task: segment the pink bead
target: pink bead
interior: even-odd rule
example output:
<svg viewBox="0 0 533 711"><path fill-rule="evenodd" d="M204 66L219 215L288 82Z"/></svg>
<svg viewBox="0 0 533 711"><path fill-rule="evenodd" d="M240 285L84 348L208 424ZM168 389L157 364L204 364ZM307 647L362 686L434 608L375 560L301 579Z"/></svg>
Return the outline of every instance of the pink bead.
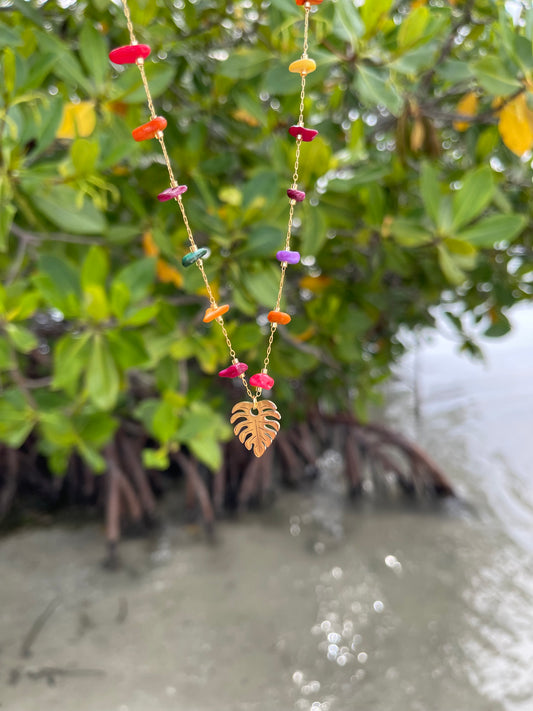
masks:
<svg viewBox="0 0 533 711"><path fill-rule="evenodd" d="M287 190L287 194L290 199L298 202L302 202L305 198L307 194L303 191L292 188Z"/></svg>
<svg viewBox="0 0 533 711"><path fill-rule="evenodd" d="M180 185L168 188L159 194L158 195L158 201L163 202L170 200L179 196L186 192L189 188L185 185Z"/></svg>
<svg viewBox="0 0 533 711"><path fill-rule="evenodd" d="M219 374L220 377L230 378L234 378L239 376L243 373L248 369L248 365L242 362L238 362L220 371Z"/></svg>
<svg viewBox="0 0 533 711"><path fill-rule="evenodd" d="M301 137L302 141L308 142L312 141L318 134L318 131L313 129L309 129L302 126L294 125L288 129L290 135L296 138Z"/></svg>
<svg viewBox="0 0 533 711"><path fill-rule="evenodd" d="M119 47L113 50L108 54L111 61L117 64L132 64L136 62L136 60L140 58L145 59L150 54L151 50L148 45L140 44L128 45Z"/></svg>
<svg viewBox="0 0 533 711"><path fill-rule="evenodd" d="M272 388L275 382L273 378L264 373L254 374L250 379L249 382L251 386L260 388L268 390Z"/></svg>

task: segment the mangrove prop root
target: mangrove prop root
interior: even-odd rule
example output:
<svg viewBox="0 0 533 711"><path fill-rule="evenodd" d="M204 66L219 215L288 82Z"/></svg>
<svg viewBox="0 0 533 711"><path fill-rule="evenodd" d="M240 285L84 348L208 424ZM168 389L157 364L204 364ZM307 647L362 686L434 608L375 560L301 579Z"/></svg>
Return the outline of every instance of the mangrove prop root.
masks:
<svg viewBox="0 0 533 711"><path fill-rule="evenodd" d="M359 448L350 430L348 430L345 441L344 452L344 468L345 474L349 487L349 493L352 497L361 493L363 477L362 470L362 463Z"/></svg>
<svg viewBox="0 0 533 711"><path fill-rule="evenodd" d="M130 475L135 485L144 510L145 515L152 519L156 518L156 501L152 491L146 474L141 463L141 450L134 447L132 439L122 432L117 437L117 442L118 446L124 466Z"/></svg>
<svg viewBox="0 0 533 711"><path fill-rule="evenodd" d="M198 466L196 460L188 458L181 450L171 456L181 468L187 478L190 482L195 493L200 507L208 534L212 534L214 530L215 516L208 490L198 470Z"/></svg>
<svg viewBox="0 0 533 711"><path fill-rule="evenodd" d="M6 463L4 484L0 494L0 521L6 516L10 509L16 495L18 483L19 465L19 457L17 452L11 448L5 447L0 447L0 459L5 456Z"/></svg>

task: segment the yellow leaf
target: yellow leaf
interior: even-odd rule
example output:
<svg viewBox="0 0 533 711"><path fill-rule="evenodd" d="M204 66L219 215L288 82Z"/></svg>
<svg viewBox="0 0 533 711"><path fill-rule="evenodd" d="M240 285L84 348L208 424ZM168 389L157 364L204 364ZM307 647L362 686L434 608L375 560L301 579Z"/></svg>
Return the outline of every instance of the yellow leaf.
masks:
<svg viewBox="0 0 533 711"><path fill-rule="evenodd" d="M517 155L521 156L533 147L533 112L528 108L525 94L521 94L501 108L498 127L501 138L508 149Z"/></svg>
<svg viewBox="0 0 533 711"><path fill-rule="evenodd" d="M250 126L255 127L259 125L259 121L251 114L247 111L243 109L238 109L233 112L232 116L237 120L245 123Z"/></svg>
<svg viewBox="0 0 533 711"><path fill-rule="evenodd" d="M306 276L301 279L299 283L299 288L306 289L314 293L319 293L323 291L332 283L332 278L325 276Z"/></svg>
<svg viewBox="0 0 533 711"><path fill-rule="evenodd" d="M478 100L477 94L474 92L470 92L461 99L457 105L457 113L467 116L475 116L477 112ZM464 132L469 128L470 122L466 120L464 121L454 121L453 126L458 132Z"/></svg>
<svg viewBox="0 0 533 711"><path fill-rule="evenodd" d="M155 256L159 256L159 249L155 243L151 232L148 231L143 234L143 250L145 255L149 257Z"/></svg>
<svg viewBox="0 0 533 711"><path fill-rule="evenodd" d="M177 288L181 288L183 284L183 277L179 271L160 258L157 263L156 270L159 280L164 283L173 283Z"/></svg>
<svg viewBox="0 0 533 711"><path fill-rule="evenodd" d="M96 113L94 107L94 103L89 101L74 103L68 103L64 105L63 110L62 121L56 134L56 138L61 139L73 139L77 137L86 137L91 135L95 128L96 124Z"/></svg>

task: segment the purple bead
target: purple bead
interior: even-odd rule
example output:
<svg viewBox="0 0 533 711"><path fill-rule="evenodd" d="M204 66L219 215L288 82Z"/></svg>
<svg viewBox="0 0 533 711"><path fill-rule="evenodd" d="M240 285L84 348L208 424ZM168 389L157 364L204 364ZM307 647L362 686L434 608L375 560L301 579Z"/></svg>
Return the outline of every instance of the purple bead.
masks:
<svg viewBox="0 0 533 711"><path fill-rule="evenodd" d="M289 264L297 264L300 260L300 253L296 251L289 251L283 250L277 252L276 257L280 262L285 262Z"/></svg>
<svg viewBox="0 0 533 711"><path fill-rule="evenodd" d="M234 378L239 376L243 373L248 369L248 365L242 362L238 362L220 371L219 374L220 377L230 378Z"/></svg>
<svg viewBox="0 0 533 711"><path fill-rule="evenodd" d="M273 387L274 383L274 379L266 374L264 373L254 374L250 379L249 382L251 386L269 390Z"/></svg>
<svg viewBox="0 0 533 711"><path fill-rule="evenodd" d="M304 200L306 196L306 193L303 191L291 188L287 190L287 194L290 199L299 202L305 201Z"/></svg>
<svg viewBox="0 0 533 711"><path fill-rule="evenodd" d="M180 185L168 188L162 192L158 196L158 201L163 202L170 200L179 196L186 192L189 188L185 185Z"/></svg>
<svg viewBox="0 0 533 711"><path fill-rule="evenodd" d="M296 138L301 137L302 141L308 142L312 141L318 134L318 131L313 129L308 129L303 126L293 125L288 130L290 135Z"/></svg>

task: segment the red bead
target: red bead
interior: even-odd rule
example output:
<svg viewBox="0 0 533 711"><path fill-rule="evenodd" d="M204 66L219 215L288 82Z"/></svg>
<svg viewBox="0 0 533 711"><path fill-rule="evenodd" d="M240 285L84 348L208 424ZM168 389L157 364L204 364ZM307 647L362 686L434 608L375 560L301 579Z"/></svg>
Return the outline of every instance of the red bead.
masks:
<svg viewBox="0 0 533 711"><path fill-rule="evenodd" d="M118 47L110 52L109 55L110 60L116 64L131 64L135 63L137 59L141 58L144 59L149 56L151 50L149 46L144 44L138 44L134 45L130 45Z"/></svg>
<svg viewBox="0 0 533 711"><path fill-rule="evenodd" d="M297 202L301 202L305 200L306 194L305 192L300 190L294 189L293 190L292 188L287 190L287 194L288 196L291 200L295 200Z"/></svg>
<svg viewBox="0 0 533 711"><path fill-rule="evenodd" d="M275 382L273 378L264 373L254 374L250 379L249 382L251 386L269 390L273 387L274 383Z"/></svg>
<svg viewBox="0 0 533 711"><path fill-rule="evenodd" d="M167 125L167 121L164 117L158 116L147 123L138 127L132 131L132 135L135 141L140 142L149 139L154 138L158 132L164 130Z"/></svg>
<svg viewBox="0 0 533 711"><path fill-rule="evenodd" d="M248 365L242 362L238 362L220 371L219 374L220 377L231 378L239 377L242 374L248 369Z"/></svg>
<svg viewBox="0 0 533 711"><path fill-rule="evenodd" d="M162 192L157 196L159 201L164 202L176 198L181 195L185 193L189 188L185 185L179 185L177 186L168 188Z"/></svg>
<svg viewBox="0 0 533 711"><path fill-rule="evenodd" d="M301 137L302 141L308 142L312 141L318 134L318 131L313 129L309 129L302 126L294 125L288 129L290 135L296 138Z"/></svg>
<svg viewBox="0 0 533 711"><path fill-rule="evenodd" d="M324 1L322 0L296 0L296 4L300 6L302 6L306 4L306 2L309 2L311 6L312 5L316 5L320 4Z"/></svg>

